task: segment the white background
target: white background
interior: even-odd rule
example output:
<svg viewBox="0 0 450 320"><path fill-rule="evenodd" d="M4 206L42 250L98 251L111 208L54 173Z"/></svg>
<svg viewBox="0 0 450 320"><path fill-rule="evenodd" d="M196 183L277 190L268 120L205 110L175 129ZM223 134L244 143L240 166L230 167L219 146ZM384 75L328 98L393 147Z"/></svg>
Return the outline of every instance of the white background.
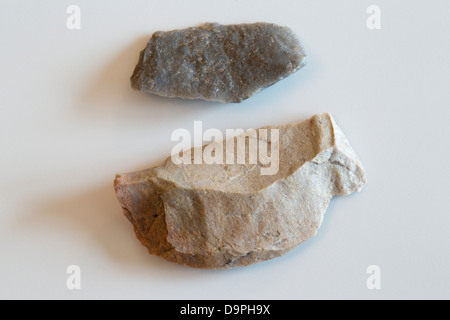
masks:
<svg viewBox="0 0 450 320"><path fill-rule="evenodd" d="M186 0L146 1L77 0L65 1L0 0L0 149L0 298L89 299L411 299L450 298L449 176L450 94L450 2L446 0L420 1L355 0L339 1ZM203 128L254 128L300 121L322 112L331 112L360 157L367 172L369 183L361 193L333 200L318 236L283 257L249 267L225 271L208 271L185 268L149 255L136 239L130 223L123 217L112 186L115 175L158 165L168 156L174 145L170 140L171 132L178 128L193 129L194 120L203 120ZM296 74L241 104L223 104L174 100L143 95L131 89L129 79L142 49L153 32L198 25L206 21L228 23L267 21L289 26L298 34L308 54L308 65ZM70 292L66 287L66 268L73 264L80 266L82 273L82 290ZM381 7L382 30L371 30L366 27L367 9L372 3ZM68 30L66 8L74 3L81 8L81 30ZM381 267L381 290L368 290L366 269L370 264Z"/></svg>

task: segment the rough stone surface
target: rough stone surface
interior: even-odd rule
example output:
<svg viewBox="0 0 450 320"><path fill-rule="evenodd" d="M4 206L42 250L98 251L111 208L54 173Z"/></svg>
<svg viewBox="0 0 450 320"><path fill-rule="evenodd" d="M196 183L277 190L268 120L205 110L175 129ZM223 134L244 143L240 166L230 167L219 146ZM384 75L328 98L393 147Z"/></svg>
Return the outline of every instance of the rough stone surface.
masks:
<svg viewBox="0 0 450 320"><path fill-rule="evenodd" d="M331 198L336 195L344 196L361 190L366 185L365 173L358 158L340 129L329 114L321 114L301 123L275 127L280 131L279 150L280 164L278 174L271 176L262 176L259 172L259 165L175 165L169 158L162 166L136 173L117 175L115 183L116 194L123 208L124 213L134 226L137 237L150 252L173 262L197 268L223 269L248 265L281 256L314 236L319 228Z"/></svg>
<svg viewBox="0 0 450 320"><path fill-rule="evenodd" d="M198 99L228 103L232 102L237 103L250 97L262 89L270 86L300 69L304 65L305 55L298 39L290 29L272 24L264 23L232 25L227 26L209 23L196 28L154 33L146 47L141 53L139 61L131 78L132 87L143 92L154 94L166 97L175 97L187 99Z"/></svg>

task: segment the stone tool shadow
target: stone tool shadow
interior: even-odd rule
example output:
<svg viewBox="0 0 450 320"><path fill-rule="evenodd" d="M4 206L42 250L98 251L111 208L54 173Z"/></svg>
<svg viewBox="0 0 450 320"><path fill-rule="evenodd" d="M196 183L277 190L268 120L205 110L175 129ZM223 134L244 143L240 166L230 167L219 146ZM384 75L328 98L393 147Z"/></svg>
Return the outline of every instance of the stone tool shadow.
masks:
<svg viewBox="0 0 450 320"><path fill-rule="evenodd" d="M184 100L176 98L167 98L149 94L142 93L131 88L130 78L137 63L141 51L145 48L150 36L146 35L139 38L124 49L98 69L94 71L92 78L87 80L86 86L81 93L79 101L77 101L76 109L81 113L87 116L100 119L106 115L113 113L119 118L123 118L131 120L145 118L151 125L152 121L159 122L162 118L165 121L170 121L175 118L182 118L186 116L225 106L224 104L199 100Z"/></svg>
<svg viewBox="0 0 450 320"><path fill-rule="evenodd" d="M146 249L137 239L132 226L122 213L120 205L115 195L112 176L111 181L104 184L73 195L63 196L52 199L43 199L36 203L26 205L26 211L32 214L26 214L19 222L21 228L29 228L38 229L42 227L49 227L48 222L54 228L69 230L65 241L70 239L70 245L76 245L78 238L81 245L88 243L93 246L88 250L104 257L125 271L132 272L157 274L163 279L176 279L180 276L188 274L192 276L199 275L201 271L166 262L161 258L149 254Z"/></svg>

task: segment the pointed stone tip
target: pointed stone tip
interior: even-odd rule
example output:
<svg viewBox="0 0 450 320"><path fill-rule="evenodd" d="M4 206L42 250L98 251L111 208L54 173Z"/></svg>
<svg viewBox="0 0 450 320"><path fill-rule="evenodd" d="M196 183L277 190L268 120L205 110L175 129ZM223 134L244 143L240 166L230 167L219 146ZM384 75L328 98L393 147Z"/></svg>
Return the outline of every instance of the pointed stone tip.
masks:
<svg viewBox="0 0 450 320"><path fill-rule="evenodd" d="M120 174L116 174L114 181L114 188L116 189L120 183L120 181L122 177L122 175Z"/></svg>
<svg viewBox="0 0 450 320"><path fill-rule="evenodd" d="M333 142L334 150L329 162L334 165L336 171L340 171L336 183L336 195L347 196L353 193L362 191L367 184L367 180L365 170L359 157L351 145L347 137L344 133L331 114L326 114L331 124L333 135Z"/></svg>
<svg viewBox="0 0 450 320"><path fill-rule="evenodd" d="M146 49L145 49L140 52L138 62L130 78L131 87L137 91L141 91L143 83L140 80L143 75L143 66L145 62L144 60L145 58L145 53Z"/></svg>

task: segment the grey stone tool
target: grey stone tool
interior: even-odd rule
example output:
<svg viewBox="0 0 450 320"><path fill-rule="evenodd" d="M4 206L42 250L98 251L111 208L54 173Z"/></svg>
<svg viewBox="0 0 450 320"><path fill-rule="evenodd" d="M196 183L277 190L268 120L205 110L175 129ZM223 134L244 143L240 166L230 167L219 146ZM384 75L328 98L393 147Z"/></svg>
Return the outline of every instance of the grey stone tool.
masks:
<svg viewBox="0 0 450 320"><path fill-rule="evenodd" d="M232 25L208 24L197 27L166 32L157 32L153 34L146 47L141 53L138 63L131 78L132 87L143 92L171 98L198 99L228 103L237 103L247 99L263 89L294 73L304 66L306 55L297 37L290 29L273 24L263 23Z"/></svg>

